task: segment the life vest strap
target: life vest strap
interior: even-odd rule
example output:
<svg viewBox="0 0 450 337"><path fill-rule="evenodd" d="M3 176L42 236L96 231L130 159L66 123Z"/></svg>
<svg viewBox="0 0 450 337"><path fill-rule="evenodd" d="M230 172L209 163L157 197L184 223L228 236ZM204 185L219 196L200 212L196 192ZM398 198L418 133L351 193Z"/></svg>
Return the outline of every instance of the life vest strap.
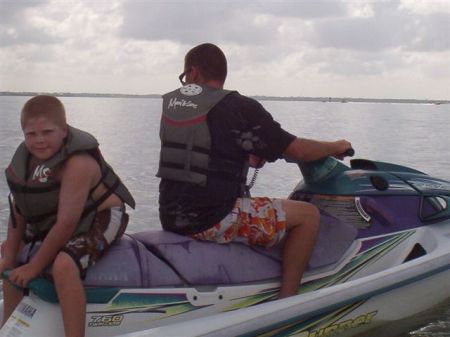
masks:
<svg viewBox="0 0 450 337"><path fill-rule="evenodd" d="M237 175L227 171L220 170L214 171L194 166L190 166L189 171L200 174L204 175L208 175L210 177L214 177L223 179L231 181L236 181L240 182L244 179L241 175L237 176ZM168 162L160 162L160 166L163 167L175 169L180 170L184 170L185 168L184 164L180 164Z"/></svg>
<svg viewBox="0 0 450 337"><path fill-rule="evenodd" d="M204 147L198 146L193 145L192 147L187 147L187 145L182 143L175 142L169 141L163 141L162 144L163 147L178 149L187 150L196 152L208 155L210 154L210 150Z"/></svg>
<svg viewBox="0 0 450 337"><path fill-rule="evenodd" d="M31 224L32 225L40 222L52 216L56 216L56 211L52 211L54 212L49 212L47 213L34 216L28 217L26 219L27 223Z"/></svg>
<svg viewBox="0 0 450 337"><path fill-rule="evenodd" d="M8 201L10 209L10 214L12 225L13 228L17 228L17 221L15 215L14 208L12 200L12 197L11 192L8 196Z"/></svg>
<svg viewBox="0 0 450 337"><path fill-rule="evenodd" d="M26 186L20 185L8 179L7 178L7 182L10 188L11 192L22 193L29 193L33 194L50 192L56 190L60 189L60 183L55 183L50 186L41 187L37 186Z"/></svg>
<svg viewBox="0 0 450 337"><path fill-rule="evenodd" d="M117 178L116 179L112 186L108 188L108 189L102 196L87 207L86 207L81 216L81 218L83 218L93 211L95 210L114 193L119 186L120 184L120 180L121 179Z"/></svg>

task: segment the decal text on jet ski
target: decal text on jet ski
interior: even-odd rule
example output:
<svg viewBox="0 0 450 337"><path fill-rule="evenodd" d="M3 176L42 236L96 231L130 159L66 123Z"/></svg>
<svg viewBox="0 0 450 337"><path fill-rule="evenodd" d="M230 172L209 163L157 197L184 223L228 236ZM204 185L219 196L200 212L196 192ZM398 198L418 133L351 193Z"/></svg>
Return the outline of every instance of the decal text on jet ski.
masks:
<svg viewBox="0 0 450 337"><path fill-rule="evenodd" d="M91 320L88 324L89 327L93 327L114 326L120 326L123 320L123 315L108 315L102 316L104 315L99 315L97 316L91 316Z"/></svg>
<svg viewBox="0 0 450 337"><path fill-rule="evenodd" d="M370 324L377 313L377 311L373 311L366 314L360 315L353 319L349 319L339 323L333 324L329 326L312 331L305 331L295 336L302 337L330 337L349 329L352 329L364 325Z"/></svg>

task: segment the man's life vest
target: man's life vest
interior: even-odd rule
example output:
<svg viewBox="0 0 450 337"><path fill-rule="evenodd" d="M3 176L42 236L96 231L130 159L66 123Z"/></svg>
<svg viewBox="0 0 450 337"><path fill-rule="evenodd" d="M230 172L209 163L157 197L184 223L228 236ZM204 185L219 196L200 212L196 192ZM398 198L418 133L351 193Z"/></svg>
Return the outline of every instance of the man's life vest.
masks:
<svg viewBox="0 0 450 337"><path fill-rule="evenodd" d="M60 189L60 182L54 179L53 173L73 154L85 151L94 157L100 166L102 176L100 182L106 186L107 192L97 200L93 200L91 195L96 186L90 192L78 225L73 235L88 232L93 222L97 209L111 194L116 194L125 203L134 208L135 202L131 194L110 166L106 162L100 152L97 140L90 134L78 129L69 126L69 132L65 143L58 153L48 160L38 165L32 173L28 174L28 164L31 156L24 143L20 144L14 155L10 164L5 172L8 184L18 211L25 219L34 237L40 237L49 231L56 222Z"/></svg>
<svg viewBox="0 0 450 337"><path fill-rule="evenodd" d="M210 178L235 182L245 185L245 180L248 169L248 165L239 160L221 157L211 153L211 134L207 121L208 112L232 91L204 87L194 84L190 84L166 94L163 97L163 107L160 130L161 146L159 169L156 176L165 179L193 183L205 187Z"/></svg>

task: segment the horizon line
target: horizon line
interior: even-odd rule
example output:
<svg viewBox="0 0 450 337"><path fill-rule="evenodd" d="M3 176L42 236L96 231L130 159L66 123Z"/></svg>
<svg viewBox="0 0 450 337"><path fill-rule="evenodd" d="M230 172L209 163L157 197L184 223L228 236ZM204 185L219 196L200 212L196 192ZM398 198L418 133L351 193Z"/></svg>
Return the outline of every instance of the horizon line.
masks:
<svg viewBox="0 0 450 337"><path fill-rule="evenodd" d="M354 97L313 96L281 96L259 95L248 95L248 96L258 100L268 100L291 101L308 101L331 102L341 102L339 103L355 102L404 103L420 103L443 104L449 104L450 100L444 99L421 99L399 98L376 98ZM45 94L62 97L90 97L121 98L161 98L163 94L134 94L112 93L106 93L60 92L23 91L0 91L0 96L33 96L43 94Z"/></svg>

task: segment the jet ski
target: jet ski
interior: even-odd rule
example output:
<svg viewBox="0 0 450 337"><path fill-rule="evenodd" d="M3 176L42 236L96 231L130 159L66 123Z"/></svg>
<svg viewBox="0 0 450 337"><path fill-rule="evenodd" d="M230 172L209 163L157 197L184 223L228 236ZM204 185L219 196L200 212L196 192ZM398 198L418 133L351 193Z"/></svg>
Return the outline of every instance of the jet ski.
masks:
<svg viewBox="0 0 450 337"><path fill-rule="evenodd" d="M304 179L294 188L289 198L313 203L319 207L321 214L320 234L297 295L284 299L277 299L280 282L282 244L271 249L250 247L237 243L224 245L196 240L163 231L149 231L126 234L97 264L90 268L84 281L87 300L86 337L118 336L122 337L179 336L293 336L308 337L355 336L385 324L420 313L450 298L450 182L429 176L422 172L399 165L362 159L352 159L349 167L331 156L318 161L298 163ZM59 337L63 335L63 326L57 296L51 282L43 278L31 280L27 294L0 331L0 337L12 336Z"/></svg>

